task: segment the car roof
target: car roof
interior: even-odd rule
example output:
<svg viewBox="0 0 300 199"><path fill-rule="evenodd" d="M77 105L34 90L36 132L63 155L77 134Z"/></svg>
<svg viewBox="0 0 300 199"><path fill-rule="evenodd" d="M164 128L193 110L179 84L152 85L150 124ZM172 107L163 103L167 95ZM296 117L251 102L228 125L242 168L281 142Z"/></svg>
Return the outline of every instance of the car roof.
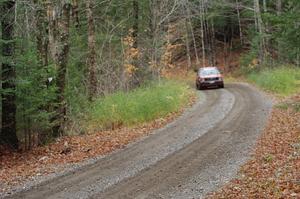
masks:
<svg viewBox="0 0 300 199"><path fill-rule="evenodd" d="M209 67L203 67L198 70L208 70L217 69L218 71L218 68L216 67L211 67L213 66Z"/></svg>
<svg viewBox="0 0 300 199"><path fill-rule="evenodd" d="M201 67L203 68L199 68L198 73L205 71L208 71L215 70L220 72L218 68L216 67Z"/></svg>

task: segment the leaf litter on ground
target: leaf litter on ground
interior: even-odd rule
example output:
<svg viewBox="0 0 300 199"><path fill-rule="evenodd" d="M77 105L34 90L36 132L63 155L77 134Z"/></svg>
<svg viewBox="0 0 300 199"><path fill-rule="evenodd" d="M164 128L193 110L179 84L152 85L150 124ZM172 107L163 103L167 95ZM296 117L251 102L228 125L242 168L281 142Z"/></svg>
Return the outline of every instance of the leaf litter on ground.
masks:
<svg viewBox="0 0 300 199"><path fill-rule="evenodd" d="M268 199L295 198L300 198L300 113L298 107L300 103L300 95L295 95L295 96L280 102L273 110L271 117L266 128L261 137L258 141L254 152L251 158L241 169L237 178L231 181L217 192L211 193L206 197L210 199L221 198L231 199L242 198L264 198Z"/></svg>

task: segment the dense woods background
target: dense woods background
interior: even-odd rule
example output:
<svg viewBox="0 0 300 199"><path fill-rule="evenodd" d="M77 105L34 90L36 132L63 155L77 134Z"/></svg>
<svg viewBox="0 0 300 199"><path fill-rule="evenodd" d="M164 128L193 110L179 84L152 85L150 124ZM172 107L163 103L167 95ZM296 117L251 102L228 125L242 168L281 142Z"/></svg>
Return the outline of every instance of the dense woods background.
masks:
<svg viewBox="0 0 300 199"><path fill-rule="evenodd" d="M28 149L35 145L44 144L53 138L75 131L71 126L76 126L86 110L94 100L120 90L129 91L153 80L159 80L166 70L174 68L179 58L186 57L186 70L209 65L222 65L226 72L234 68L229 60L234 52L243 53L240 59L242 71L247 72L268 66L275 67L281 63L300 66L300 2L296 0L169 0L162 1L154 0L98 0L56 0L28 0L24 1L0 0L1 10L1 57L1 123L0 144L16 149L20 148ZM78 127L76 133L81 133Z"/></svg>

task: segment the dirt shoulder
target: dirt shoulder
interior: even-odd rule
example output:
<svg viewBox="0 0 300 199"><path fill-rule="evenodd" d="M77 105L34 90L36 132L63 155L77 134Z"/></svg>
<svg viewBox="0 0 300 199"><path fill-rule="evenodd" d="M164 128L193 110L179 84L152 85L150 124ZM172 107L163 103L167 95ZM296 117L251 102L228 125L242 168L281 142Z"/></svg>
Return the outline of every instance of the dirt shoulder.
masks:
<svg viewBox="0 0 300 199"><path fill-rule="evenodd" d="M251 159L240 169L239 177L233 180L219 191L211 194L207 198L300 198L300 114L299 109L300 105L300 95L298 95L281 102L273 109L271 118L269 120L268 125L259 141L257 142L255 151Z"/></svg>

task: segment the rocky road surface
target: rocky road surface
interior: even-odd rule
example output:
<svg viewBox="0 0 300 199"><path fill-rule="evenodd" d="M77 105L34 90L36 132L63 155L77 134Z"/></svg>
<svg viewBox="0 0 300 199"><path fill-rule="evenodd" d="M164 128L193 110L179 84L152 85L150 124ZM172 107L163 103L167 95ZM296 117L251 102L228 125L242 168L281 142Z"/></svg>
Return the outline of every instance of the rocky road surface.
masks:
<svg viewBox="0 0 300 199"><path fill-rule="evenodd" d="M225 89L206 90L200 93L200 101L177 120L164 128L116 153L107 156L96 163L76 170L65 175L43 183L31 189L10 196L10 198L29 198L44 199L49 198L57 199L61 198L74 199L80 198L127 199L136 198L140 199L171 198L203 198L207 193L216 189L236 176L238 169L247 159L251 150L264 127L272 106L271 100L263 94L247 84L228 84Z"/></svg>

